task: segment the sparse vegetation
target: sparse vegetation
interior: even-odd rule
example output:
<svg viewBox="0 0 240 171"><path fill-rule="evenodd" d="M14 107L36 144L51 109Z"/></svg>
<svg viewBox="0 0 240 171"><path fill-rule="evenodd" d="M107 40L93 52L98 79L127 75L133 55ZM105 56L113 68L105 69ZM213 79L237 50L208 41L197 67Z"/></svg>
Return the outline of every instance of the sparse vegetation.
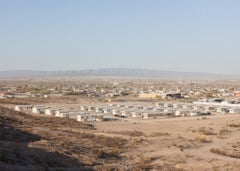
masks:
<svg viewBox="0 0 240 171"><path fill-rule="evenodd" d="M238 128L240 127L240 123L232 123L227 126L231 127Z"/></svg>
<svg viewBox="0 0 240 171"><path fill-rule="evenodd" d="M141 170L149 170L153 169L153 166L151 164L151 158L143 156L141 156L139 161L137 165L137 168Z"/></svg>
<svg viewBox="0 0 240 171"><path fill-rule="evenodd" d="M118 134L127 135L133 137L139 137L144 136L146 135L142 132L134 130L135 131L128 131L114 132Z"/></svg>
<svg viewBox="0 0 240 171"><path fill-rule="evenodd" d="M165 136L169 136L171 135L167 132L155 132L153 133L152 133L148 136L151 137L158 137Z"/></svg>
<svg viewBox="0 0 240 171"><path fill-rule="evenodd" d="M199 142L204 143L211 143L213 141L210 136L202 135L204 134L200 134L196 136L196 140Z"/></svg>
<svg viewBox="0 0 240 171"><path fill-rule="evenodd" d="M121 160L121 155L128 147L128 141L120 137L108 137L101 135L94 135L94 127L76 122L72 120L61 118L45 118L32 116L21 112L16 112L7 108L0 107L0 161L6 163L17 164L25 166L30 164L34 166L47 168L52 167L77 167L91 170L91 167L84 167L87 165L93 167L97 164L102 163L106 163ZM17 140L19 143L15 144Z"/></svg>
<svg viewBox="0 0 240 171"><path fill-rule="evenodd" d="M192 130L193 133L199 133L203 135L209 136L213 135L217 135L217 133L215 133L213 128L208 128L202 127L197 130Z"/></svg>
<svg viewBox="0 0 240 171"><path fill-rule="evenodd" d="M221 130L220 128L219 135L222 136L223 136L230 132L227 128L222 128Z"/></svg>
<svg viewBox="0 0 240 171"><path fill-rule="evenodd" d="M211 152L217 154L229 157L240 159L240 153L238 152L229 152L225 150L215 149L217 148L214 148L210 149Z"/></svg>

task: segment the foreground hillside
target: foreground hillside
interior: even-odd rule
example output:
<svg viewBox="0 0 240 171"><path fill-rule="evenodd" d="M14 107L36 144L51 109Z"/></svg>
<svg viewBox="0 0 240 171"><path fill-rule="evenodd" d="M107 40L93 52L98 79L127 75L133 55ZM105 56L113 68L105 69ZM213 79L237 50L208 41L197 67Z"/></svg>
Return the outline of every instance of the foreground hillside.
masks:
<svg viewBox="0 0 240 171"><path fill-rule="evenodd" d="M58 118L39 116L34 116L32 115L14 111L8 108L0 107L0 170L69 170L110 170L117 167L117 163L122 160L121 158L121 154L128 145L128 141L122 138L112 138L94 134L95 130L91 125L81 124L75 121L64 118Z"/></svg>
<svg viewBox="0 0 240 171"><path fill-rule="evenodd" d="M240 165L240 124L239 115L217 115L206 117L193 117L165 119L154 119L150 120L136 119L127 119L109 122L97 122L90 124L84 124L65 118L58 118L41 115L36 115L18 112L6 107L0 107L0 170L6 171L11 170L41 170L88 170L92 171L109 170L129 171L148 170L175 171L189 171L193 170L198 171L206 170L215 171L223 171L228 170L235 171L239 171Z"/></svg>

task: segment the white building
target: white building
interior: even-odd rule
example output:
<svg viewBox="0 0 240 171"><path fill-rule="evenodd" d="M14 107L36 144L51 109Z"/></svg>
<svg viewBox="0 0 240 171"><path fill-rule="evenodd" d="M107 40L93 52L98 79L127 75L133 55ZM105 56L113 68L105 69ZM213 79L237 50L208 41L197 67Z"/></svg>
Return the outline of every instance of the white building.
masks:
<svg viewBox="0 0 240 171"><path fill-rule="evenodd" d="M15 106L15 111L19 111L32 110L32 107L34 106L30 105L19 105Z"/></svg>
<svg viewBox="0 0 240 171"><path fill-rule="evenodd" d="M45 110L49 107L43 106L34 106L32 109L32 113L41 114L45 114Z"/></svg>
<svg viewBox="0 0 240 171"><path fill-rule="evenodd" d="M231 108L230 110L229 108L229 113L234 114L240 114L240 108Z"/></svg>
<svg viewBox="0 0 240 171"><path fill-rule="evenodd" d="M77 115L77 121L79 122L83 122L98 121L102 121L103 119L103 115L101 114L81 114Z"/></svg>
<svg viewBox="0 0 240 171"><path fill-rule="evenodd" d="M45 114L48 115L54 116L56 111L58 111L58 109L56 108L49 108L45 110Z"/></svg>

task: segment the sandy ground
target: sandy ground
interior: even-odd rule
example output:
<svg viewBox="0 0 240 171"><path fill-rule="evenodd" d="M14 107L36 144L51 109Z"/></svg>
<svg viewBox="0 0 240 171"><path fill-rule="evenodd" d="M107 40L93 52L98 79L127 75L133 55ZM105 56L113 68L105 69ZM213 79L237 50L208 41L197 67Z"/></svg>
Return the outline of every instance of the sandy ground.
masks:
<svg viewBox="0 0 240 171"><path fill-rule="evenodd" d="M117 121L99 122L91 122L96 129L96 130L90 132L96 135L108 137L120 137L128 140L130 146L121 153L122 159L114 163L106 164L105 168L112 164L116 168L121 168L125 170L136 167L135 171L140 169L138 168L151 168L151 170L165 170L174 171L178 170L207 171L240 171L240 114L229 114L227 115L215 115L204 117L187 117L158 119L140 119L126 118ZM71 108L78 109L81 105L88 104L108 105L105 103L96 103L96 101L89 102L88 100L74 101L69 100L69 102L62 103L64 102L55 101L46 103L41 103L54 107ZM4 104L8 107L13 108L13 105ZM67 127L71 128L71 125L67 125ZM235 124L235 126L230 126L231 124ZM140 105L150 104L144 103Z"/></svg>
<svg viewBox="0 0 240 171"><path fill-rule="evenodd" d="M206 170L224 170L240 171L240 159L218 154L212 153L210 149L220 149L240 155L240 146L235 144L240 144L240 125L235 127L231 127L228 125L233 123L240 124L240 116L240 115L214 115L216 116L200 117L190 117L166 119L151 119L147 120L139 119L125 119L120 121L110 122L97 122L93 124L98 129L98 134L102 134L106 136L119 136L131 139L138 138L143 142L133 151L128 151L125 155L133 159L126 163L130 165L137 160L141 160L143 158L155 166L157 171L158 166L164 166L167 171L167 169L172 170L177 168L185 170L197 170L201 171ZM140 134L134 136L134 132Z"/></svg>

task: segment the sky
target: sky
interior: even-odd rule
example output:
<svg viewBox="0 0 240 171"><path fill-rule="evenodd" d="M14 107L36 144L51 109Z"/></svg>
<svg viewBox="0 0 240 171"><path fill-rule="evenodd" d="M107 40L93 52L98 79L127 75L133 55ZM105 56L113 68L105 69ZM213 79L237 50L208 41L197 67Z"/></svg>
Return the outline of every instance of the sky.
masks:
<svg viewBox="0 0 240 171"><path fill-rule="evenodd" d="M0 0L0 70L73 70L105 68L139 68L178 71L219 73L228 74L240 74L240 9L240 0L42 0L38 1L30 0Z"/></svg>

